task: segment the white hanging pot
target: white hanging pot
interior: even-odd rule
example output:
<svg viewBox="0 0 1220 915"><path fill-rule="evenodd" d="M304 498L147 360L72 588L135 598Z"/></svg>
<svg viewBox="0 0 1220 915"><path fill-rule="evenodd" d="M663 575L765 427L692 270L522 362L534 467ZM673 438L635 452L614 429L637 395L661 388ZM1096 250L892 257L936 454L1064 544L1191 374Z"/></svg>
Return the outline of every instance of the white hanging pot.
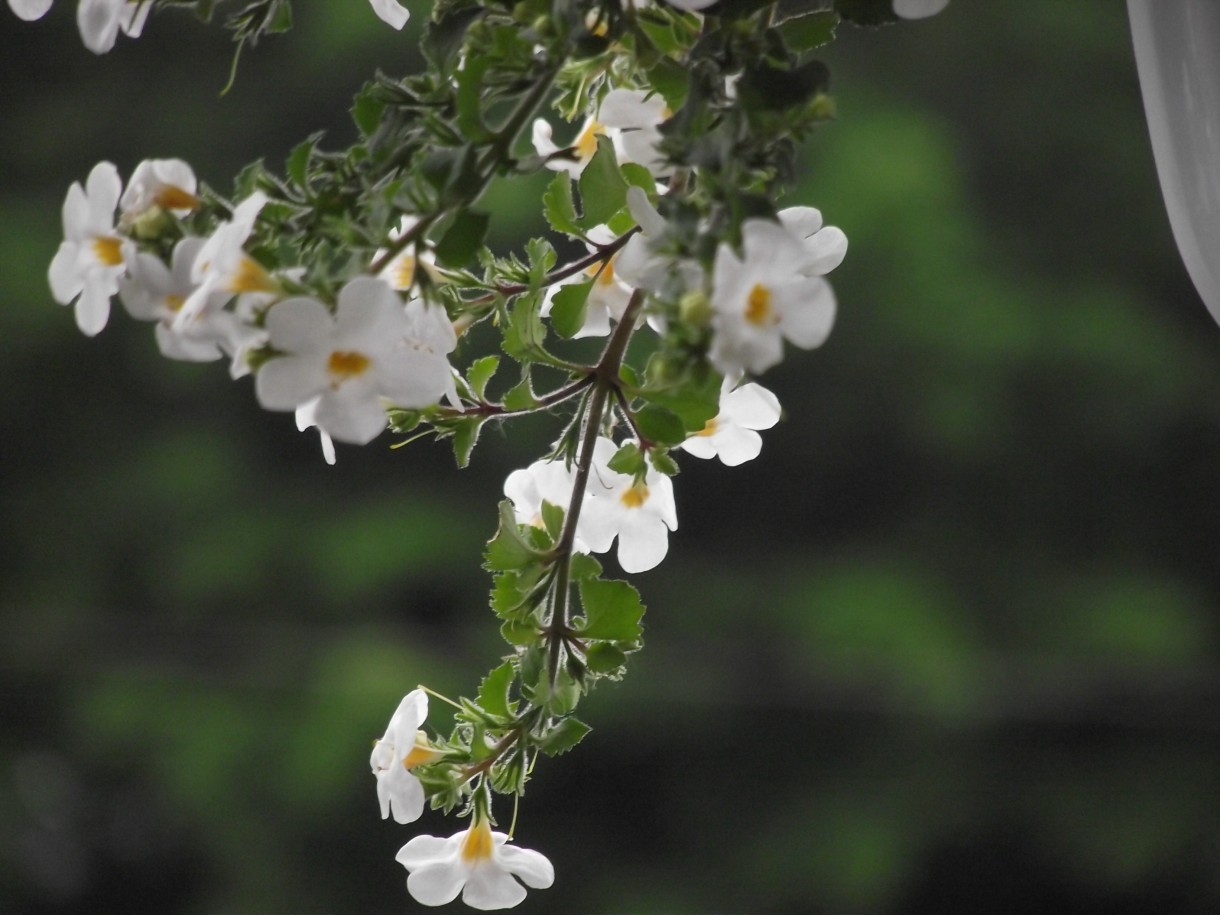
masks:
<svg viewBox="0 0 1220 915"><path fill-rule="evenodd" d="M1177 246L1195 286L1214 318L1220 322L1220 0L1127 0L1142 95L1159 178Z"/></svg>

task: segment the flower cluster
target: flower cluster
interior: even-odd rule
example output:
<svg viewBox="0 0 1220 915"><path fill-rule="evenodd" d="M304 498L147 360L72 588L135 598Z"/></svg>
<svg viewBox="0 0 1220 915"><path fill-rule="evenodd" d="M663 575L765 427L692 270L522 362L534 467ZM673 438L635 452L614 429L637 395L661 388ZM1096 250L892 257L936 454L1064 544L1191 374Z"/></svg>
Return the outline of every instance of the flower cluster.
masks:
<svg viewBox="0 0 1220 915"><path fill-rule="evenodd" d="M781 363L790 345L808 351L828 339L838 308L828 276L845 258L848 239L813 207L774 204L795 167L795 142L831 116L825 67L811 56L844 20L869 24L934 14L947 0L837 0L797 15L777 4L721 4L705 17L712 0L584 4L579 12L538 0L508 6L473 0L438 0L424 31L428 73L399 79L378 75L353 106L361 138L346 152L323 151L314 136L292 151L282 176L251 165L228 201L201 183L182 159L150 159L136 166L125 188L117 167L104 161L69 189L63 208L64 238L48 269L51 292L89 336L105 329L115 296L132 318L153 323L156 346L171 360L226 361L234 379L249 375L262 408L293 413L299 430L317 429L326 461L335 462L335 442L367 444L384 432L449 440L464 467L484 427L536 413L560 427L540 459L507 475L497 531L483 555L492 579L490 607L509 649L471 697L458 700L450 734L427 734L428 693L421 688L405 695L369 757L382 817L413 824L427 807L470 818L466 829L448 838L416 836L398 851L412 897L429 906L461 899L479 910L509 907L555 879L550 861L493 830L496 795L519 801L539 759L568 753L591 729L575 715L581 699L602 680L619 680L643 642L643 603L632 584L606 577L599 557L609 553L627 575L655 569L666 557L679 523L674 479L685 456L737 466L760 455L763 433L781 419L780 400L753 378ZM486 245L493 214L478 207L493 180L532 173L549 176L540 209L552 233L507 256ZM119 31L138 35L151 4L145 0L80 0L79 22L89 48L108 50ZM249 0L230 23L240 43L283 28L287 0ZM409 13L397 0L369 0L376 17L401 30ZM23 19L46 14L51 0L8 0ZM207 15L211 0L176 0Z"/></svg>

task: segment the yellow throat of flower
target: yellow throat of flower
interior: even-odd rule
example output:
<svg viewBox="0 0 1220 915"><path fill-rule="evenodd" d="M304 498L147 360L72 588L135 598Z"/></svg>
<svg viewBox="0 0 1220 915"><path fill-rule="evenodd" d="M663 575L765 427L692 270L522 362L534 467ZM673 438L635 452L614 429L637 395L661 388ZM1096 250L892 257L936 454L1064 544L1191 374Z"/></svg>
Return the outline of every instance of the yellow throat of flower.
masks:
<svg viewBox="0 0 1220 915"><path fill-rule="evenodd" d="M346 380L362 375L371 365L370 359L362 353L355 351L335 351L330 354L327 364L327 369L331 379L331 388L336 389Z"/></svg>
<svg viewBox="0 0 1220 915"><path fill-rule="evenodd" d="M117 266L123 262L121 247L122 242L120 238L113 236L100 236L94 238L92 246L94 254L98 261L105 266Z"/></svg>
<svg viewBox="0 0 1220 915"><path fill-rule="evenodd" d="M748 294L744 314L746 321L757 326L762 326L774 322L774 310L772 304L772 294L770 288L760 283L755 283Z"/></svg>
<svg viewBox="0 0 1220 915"><path fill-rule="evenodd" d="M649 497L649 488L641 481L636 481L632 486L623 492L620 498L622 504L628 508L633 509L639 508L646 503Z"/></svg>
<svg viewBox="0 0 1220 915"><path fill-rule="evenodd" d="M462 844L461 855L464 861L471 864L491 857L494 849L494 841L488 821L476 815L476 819L468 831Z"/></svg>
<svg viewBox="0 0 1220 915"><path fill-rule="evenodd" d="M585 162L592 158L597 149L597 138L605 132L605 126L596 120L590 120L574 142L573 146L581 162Z"/></svg>

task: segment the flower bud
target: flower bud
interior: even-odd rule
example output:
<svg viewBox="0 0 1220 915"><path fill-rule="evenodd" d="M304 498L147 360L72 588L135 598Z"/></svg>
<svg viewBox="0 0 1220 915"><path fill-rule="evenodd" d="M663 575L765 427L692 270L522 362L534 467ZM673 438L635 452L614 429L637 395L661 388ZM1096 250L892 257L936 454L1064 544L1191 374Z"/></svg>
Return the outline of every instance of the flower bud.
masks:
<svg viewBox="0 0 1220 915"><path fill-rule="evenodd" d="M690 291L683 295L679 302L679 311L682 321L694 327L704 327L709 323L713 313L711 304L705 292L699 288Z"/></svg>

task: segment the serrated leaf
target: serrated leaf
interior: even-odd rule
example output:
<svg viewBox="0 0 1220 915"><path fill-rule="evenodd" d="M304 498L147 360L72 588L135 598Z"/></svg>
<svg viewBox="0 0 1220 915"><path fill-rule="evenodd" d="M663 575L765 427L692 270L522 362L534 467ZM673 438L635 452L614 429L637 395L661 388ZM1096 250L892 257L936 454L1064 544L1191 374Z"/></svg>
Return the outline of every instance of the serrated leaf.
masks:
<svg viewBox="0 0 1220 915"><path fill-rule="evenodd" d="M603 134L597 137L597 150L581 173L579 181L582 210L581 226L588 229L605 223L626 205L627 184L619 169L611 140Z"/></svg>
<svg viewBox="0 0 1220 915"><path fill-rule="evenodd" d="M686 438L686 430L680 417L672 411L657 404L649 403L635 413L636 425L642 435L652 442L671 447L682 443Z"/></svg>
<svg viewBox="0 0 1220 915"><path fill-rule="evenodd" d="M491 571L506 571L525 568L538 560L539 556L523 537L515 518L515 512L511 502L504 500L499 505L500 524L497 533L488 544L485 553L484 567Z"/></svg>
<svg viewBox="0 0 1220 915"><path fill-rule="evenodd" d="M586 319L588 298L595 281L579 283L569 283L558 289L553 298L550 316L551 325L560 336L570 340L583 327Z"/></svg>
<svg viewBox="0 0 1220 915"><path fill-rule="evenodd" d="M520 295L509 313L509 319L504 331L501 346L506 354L520 361L531 360L541 348L546 331L538 311L538 293Z"/></svg>
<svg viewBox="0 0 1220 915"><path fill-rule="evenodd" d="M786 19L776 27L789 50L798 54L823 46L835 38L835 30L840 21L839 15L833 12L823 11Z"/></svg>
<svg viewBox="0 0 1220 915"><path fill-rule="evenodd" d="M528 621L508 620L501 625L501 634L507 643L514 646L523 646L532 644L538 641L539 633L537 626Z"/></svg>
<svg viewBox="0 0 1220 915"><path fill-rule="evenodd" d="M643 474L645 470L645 463L643 454L634 442L628 442L621 446L607 463L608 469L631 476L638 476Z"/></svg>
<svg viewBox="0 0 1220 915"><path fill-rule="evenodd" d="M490 214L469 210L462 210L457 216L437 244L435 250L437 258L444 266L455 267L462 267L473 261L477 252L481 249L490 221Z"/></svg>
<svg viewBox="0 0 1220 915"><path fill-rule="evenodd" d="M623 581L613 580L588 579L579 582L579 593L586 622L580 633L583 638L613 641L636 641L642 636L641 619L645 609L635 588Z"/></svg>
<svg viewBox="0 0 1220 915"><path fill-rule="evenodd" d="M586 663L589 670L594 673L601 674L610 674L620 669L625 665L627 658L625 653L612 642L595 642L586 653Z"/></svg>
<svg viewBox="0 0 1220 915"><path fill-rule="evenodd" d="M477 441L481 430L488 417L478 416L472 416L454 421L454 431L452 444L457 466L464 469L469 465L471 453Z"/></svg>
<svg viewBox="0 0 1220 915"><path fill-rule="evenodd" d="M550 757L561 755L576 746L591 730L588 725L574 717L568 717L561 721L539 741L539 748Z"/></svg>
<svg viewBox="0 0 1220 915"><path fill-rule="evenodd" d="M321 133L311 136L293 149L286 160L285 173L290 180L301 187L306 187L308 179L308 166Z"/></svg>
<svg viewBox="0 0 1220 915"><path fill-rule="evenodd" d="M510 411L525 411L533 409L539 403L532 389L530 378L527 372L519 383L509 390L503 398L503 407Z"/></svg>
<svg viewBox="0 0 1220 915"><path fill-rule="evenodd" d="M496 575L493 581L493 587L490 594L490 603L491 607L498 617L506 620L517 616L525 606L529 593L529 588L522 588L522 577L517 571L507 571Z"/></svg>
<svg viewBox="0 0 1220 915"><path fill-rule="evenodd" d="M553 230L559 233L582 238L584 233L580 229L572 191L572 180L566 172L560 171L555 174L543 196L544 215Z"/></svg>
<svg viewBox="0 0 1220 915"><path fill-rule="evenodd" d="M661 58L649 71L649 79L653 87L664 99L667 107L672 111L678 111L684 103L689 91L690 77L688 69L670 57Z"/></svg>
<svg viewBox="0 0 1220 915"><path fill-rule="evenodd" d="M366 137L372 136L376 130L380 127L382 115L386 106L384 102L375 96L371 86L367 86L355 98L351 112L353 119L361 133Z"/></svg>
<svg viewBox="0 0 1220 915"><path fill-rule="evenodd" d="M570 559L570 579L577 582L587 579L596 578L602 573L602 567L599 561L587 553L573 553Z"/></svg>
<svg viewBox="0 0 1220 915"><path fill-rule="evenodd" d="M500 357L495 355L489 355L476 360L471 365L467 372L466 379L475 397L480 400L486 400L486 387L497 370L500 363Z"/></svg>
<svg viewBox="0 0 1220 915"><path fill-rule="evenodd" d="M662 452L657 449L651 449L649 455L650 461L655 469L659 472L667 476L676 476L681 469L668 452Z"/></svg>
<svg viewBox="0 0 1220 915"><path fill-rule="evenodd" d="M457 81L456 106L457 124L463 137L469 141L480 142L488 137L489 133L483 120L483 77L491 63L490 57L480 55L465 58L461 69L456 71L453 78Z"/></svg>
<svg viewBox="0 0 1220 915"><path fill-rule="evenodd" d="M507 661L492 671L482 680L476 700L477 704L486 712L494 717L509 718L515 714L515 704L509 701L508 692L515 678L515 671L512 663Z"/></svg>

